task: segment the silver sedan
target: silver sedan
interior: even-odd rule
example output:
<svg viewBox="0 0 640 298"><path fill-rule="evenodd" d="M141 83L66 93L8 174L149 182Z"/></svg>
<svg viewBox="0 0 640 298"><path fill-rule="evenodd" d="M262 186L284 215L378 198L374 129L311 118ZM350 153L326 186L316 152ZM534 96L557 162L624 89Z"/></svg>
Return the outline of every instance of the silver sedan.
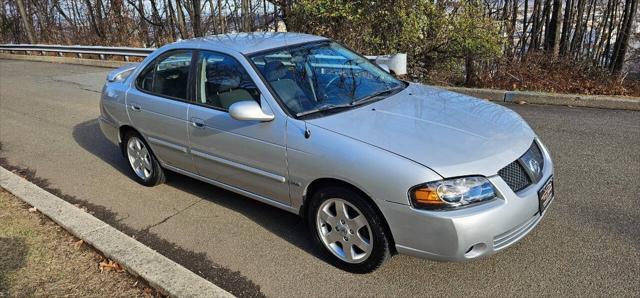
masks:
<svg viewBox="0 0 640 298"><path fill-rule="evenodd" d="M548 151L525 121L511 110L492 103L433 87L399 80L382 68L335 42L319 36L287 33L222 35L176 42L156 50L140 64L123 67L110 73L102 92L100 126L106 137L120 146L136 180L143 185L152 186L164 182L167 170L195 178L302 216L318 248L332 264L345 270L362 273L373 271L395 253L448 261L468 260L490 255L518 241L534 228L544 215L553 197L553 164Z"/></svg>

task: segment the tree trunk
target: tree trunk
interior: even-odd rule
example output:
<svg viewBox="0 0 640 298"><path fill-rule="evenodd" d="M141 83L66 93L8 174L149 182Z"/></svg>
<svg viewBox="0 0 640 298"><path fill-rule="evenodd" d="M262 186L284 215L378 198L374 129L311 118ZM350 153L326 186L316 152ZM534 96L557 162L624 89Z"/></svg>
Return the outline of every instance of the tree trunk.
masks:
<svg viewBox="0 0 640 298"><path fill-rule="evenodd" d="M562 30L560 44L560 55L565 55L568 50L570 42L569 43L571 32L572 23L573 17L573 9L572 11L573 4L573 0L567 0L567 6L565 7Z"/></svg>
<svg viewBox="0 0 640 298"><path fill-rule="evenodd" d="M144 5L143 0L138 0L138 3L140 8L139 12L140 16L140 33L142 36L143 47L147 47L150 43L149 36L149 32L148 25L146 20L146 16L144 14Z"/></svg>
<svg viewBox="0 0 640 298"><path fill-rule="evenodd" d="M533 27L532 27L530 47L529 47L528 51L537 51L539 46L538 42L539 40L538 36L541 29L541 18L542 0L535 0L534 5L533 12L531 18L533 22Z"/></svg>
<svg viewBox="0 0 640 298"><path fill-rule="evenodd" d="M467 54L465 58L465 73L466 71L465 84L467 86L472 86L475 82L475 70L474 63L473 59L471 55Z"/></svg>
<svg viewBox="0 0 640 298"><path fill-rule="evenodd" d="M556 60L559 54L560 42L560 37L561 31L560 29L562 17L562 0L553 0L553 10L549 24L549 29L545 38L545 42L551 50L552 60Z"/></svg>
<svg viewBox="0 0 640 298"><path fill-rule="evenodd" d="M90 0L85 0L85 2L89 16L89 19L90 25L95 34L101 39L104 37L97 22L96 17L93 6Z"/></svg>
<svg viewBox="0 0 640 298"><path fill-rule="evenodd" d="M612 0L608 0L607 5L605 11L603 15L603 22L599 26L601 30L596 30L596 44L592 55L592 59L596 60L596 63L599 58L601 52L602 46L605 40L606 33L608 28L608 24L611 12L612 12Z"/></svg>
<svg viewBox="0 0 640 298"><path fill-rule="evenodd" d="M544 3L542 16L544 27L544 31L540 29L541 33L539 38L541 39L538 43L543 45L544 50L548 52L549 51L551 47L549 43L548 42L547 37L549 33L549 27L550 17L552 10L552 1L550 0L546 0Z"/></svg>
<svg viewBox="0 0 640 298"><path fill-rule="evenodd" d="M23 25L25 29L29 43L34 44L36 43L36 40L34 36L34 32L32 20L30 16L31 15L27 16L27 13L24 5L23 0L16 0L16 1Z"/></svg>
<svg viewBox="0 0 640 298"><path fill-rule="evenodd" d="M218 11L219 25L220 29L219 29L221 33L226 33L225 22L224 23L223 7L222 0L217 0Z"/></svg>
<svg viewBox="0 0 640 298"><path fill-rule="evenodd" d="M263 0L263 14L264 30L265 32L268 31L268 14L266 0Z"/></svg>
<svg viewBox="0 0 640 298"><path fill-rule="evenodd" d="M527 34L528 24L528 19L527 21L528 15L528 0L525 0L524 6L523 19L523 27L522 36L520 37L521 47L521 48L520 54L522 58L525 55L526 49Z"/></svg>
<svg viewBox="0 0 640 298"><path fill-rule="evenodd" d="M168 16L167 17L169 21L170 30L169 30L171 34L172 40L177 40L178 38L176 30L176 14L175 10L173 6L172 0L166 0L165 3L166 8L167 6L168 12Z"/></svg>
<svg viewBox="0 0 640 298"><path fill-rule="evenodd" d="M616 74L620 74L622 70L626 56L627 51L633 23L637 12L637 8L638 0L627 0L625 3L625 12L623 18L623 23L622 27L617 36L614 57L612 61L611 66L612 73Z"/></svg>
<svg viewBox="0 0 640 298"><path fill-rule="evenodd" d="M203 34L201 28L201 5L200 7L201 1L199 0L192 0L191 16L192 30L193 28L194 37L201 37Z"/></svg>
<svg viewBox="0 0 640 298"><path fill-rule="evenodd" d="M250 32L251 30L251 14L249 4L249 0L241 0L241 11L242 27L242 31L246 32Z"/></svg>
<svg viewBox="0 0 640 298"><path fill-rule="evenodd" d="M181 0L176 0L177 17L178 27L181 37L181 39L185 39L189 38L189 34L186 29L186 25L185 20L184 13Z"/></svg>
<svg viewBox="0 0 640 298"><path fill-rule="evenodd" d="M596 14L597 5L596 0L592 0L593 12L591 15L590 29L589 31L586 50L586 57L589 58L593 49L594 48L597 41L596 37L592 34L594 34L594 29L596 26L595 18Z"/></svg>
<svg viewBox="0 0 640 298"><path fill-rule="evenodd" d="M572 39L571 44L570 50L572 54L574 54L576 49L582 41L582 37L583 35L581 30L585 4L585 0L579 0L577 6L576 22L575 23L574 35Z"/></svg>

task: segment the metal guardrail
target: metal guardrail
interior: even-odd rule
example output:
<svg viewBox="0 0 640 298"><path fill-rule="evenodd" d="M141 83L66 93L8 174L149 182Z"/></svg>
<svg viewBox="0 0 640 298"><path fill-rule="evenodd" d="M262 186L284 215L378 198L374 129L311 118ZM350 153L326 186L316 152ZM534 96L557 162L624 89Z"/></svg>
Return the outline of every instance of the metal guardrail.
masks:
<svg viewBox="0 0 640 298"><path fill-rule="evenodd" d="M28 55L31 52L39 52L43 55L49 52L53 52L61 56L65 53L71 53L76 54L79 58L83 58L83 54L87 54L98 55L101 60L105 59L106 55L119 56L123 56L125 61L129 61L129 57L145 57L157 49L155 48L112 47L98 46L63 45L27 44L0 44L0 51L19 52L27 52ZM407 54L399 53L401 54L374 56L366 56L366 58L392 71L397 75L403 75L407 73Z"/></svg>
<svg viewBox="0 0 640 298"><path fill-rule="evenodd" d="M66 53L74 53L81 59L83 54L90 54L99 55L100 59L105 59L105 55L123 56L127 62L129 57L145 57L156 49L152 48L115 47L94 46L66 45L55 45L33 44L0 44L0 50L12 52L16 51L21 52L40 52L43 54L50 52L58 53L59 57Z"/></svg>

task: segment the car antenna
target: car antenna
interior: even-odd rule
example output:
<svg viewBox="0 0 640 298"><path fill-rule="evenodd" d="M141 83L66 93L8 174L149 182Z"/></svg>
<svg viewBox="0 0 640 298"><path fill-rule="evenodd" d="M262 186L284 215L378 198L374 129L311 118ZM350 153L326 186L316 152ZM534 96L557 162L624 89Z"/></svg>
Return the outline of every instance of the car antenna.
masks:
<svg viewBox="0 0 640 298"><path fill-rule="evenodd" d="M311 134L311 133L307 126L307 122L305 121L304 120L305 129L304 133L304 137L307 139L309 139L309 138Z"/></svg>

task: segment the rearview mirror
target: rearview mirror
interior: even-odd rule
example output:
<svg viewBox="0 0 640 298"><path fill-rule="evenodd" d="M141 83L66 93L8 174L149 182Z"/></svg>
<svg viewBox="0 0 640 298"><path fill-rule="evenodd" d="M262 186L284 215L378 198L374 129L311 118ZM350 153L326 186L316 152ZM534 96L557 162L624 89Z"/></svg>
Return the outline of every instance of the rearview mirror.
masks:
<svg viewBox="0 0 640 298"><path fill-rule="evenodd" d="M229 108L229 113L231 117L237 120L246 121L264 121L262 122L270 121L274 119L274 115L270 115L263 112L261 107L256 101L252 100L246 100L233 103Z"/></svg>

